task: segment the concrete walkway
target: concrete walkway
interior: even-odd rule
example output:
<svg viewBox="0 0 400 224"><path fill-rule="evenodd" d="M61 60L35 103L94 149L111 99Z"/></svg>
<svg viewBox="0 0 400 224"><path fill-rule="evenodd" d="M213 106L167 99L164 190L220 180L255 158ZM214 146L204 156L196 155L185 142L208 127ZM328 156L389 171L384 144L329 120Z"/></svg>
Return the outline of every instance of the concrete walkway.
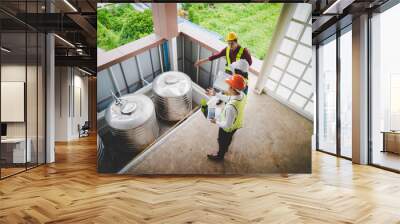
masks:
<svg viewBox="0 0 400 224"><path fill-rule="evenodd" d="M256 80L256 76L250 76L250 88L245 117L245 127L237 131L228 153L225 156L225 161L220 163L209 161L206 156L210 152L217 151L218 147L217 139L219 127L207 121L199 111L193 115L189 120L180 126L171 134L164 139L163 143L147 152L143 157L133 163L128 164L125 168L127 174L247 174L270 173L304 173L311 172L311 146L312 122L293 111L267 95L256 95L252 90Z"/></svg>

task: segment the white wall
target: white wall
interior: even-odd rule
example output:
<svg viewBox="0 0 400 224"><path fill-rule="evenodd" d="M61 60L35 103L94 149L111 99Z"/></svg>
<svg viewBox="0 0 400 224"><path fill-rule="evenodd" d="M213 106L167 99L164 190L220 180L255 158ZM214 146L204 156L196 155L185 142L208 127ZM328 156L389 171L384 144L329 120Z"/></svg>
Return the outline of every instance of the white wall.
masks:
<svg viewBox="0 0 400 224"><path fill-rule="evenodd" d="M67 141L69 137L68 136L68 120L69 114L68 110L69 106L68 100L69 101L68 91L70 81L69 80L69 76L68 71L70 70L66 67L56 67L55 70L55 141Z"/></svg>
<svg viewBox="0 0 400 224"><path fill-rule="evenodd" d="M28 73L28 77L29 85L36 85L36 81L30 79L30 74L36 74L36 68L32 66L19 65L15 64L10 64L6 65L1 65L1 81L11 81L26 82L25 77L26 79L26 70ZM26 122L7 122L7 133L8 137L25 137L25 130ZM36 88L27 88L27 105L36 108ZM36 113L27 113L27 118L29 123L28 125L28 129L32 127L33 129L36 129L36 125L33 127L32 120L36 124L36 118ZM1 108L1 110L7 110L7 108ZM34 102L34 105L28 105ZM31 112L32 108L27 111ZM30 132L28 131L28 138Z"/></svg>
<svg viewBox="0 0 400 224"><path fill-rule="evenodd" d="M14 65L8 64L10 65L2 65L1 68L1 81L18 81L25 82L26 69L25 65ZM24 137L25 135L25 122L9 122L11 123L7 123L7 136L10 137ZM6 110L6 108L1 108L1 110Z"/></svg>
<svg viewBox="0 0 400 224"><path fill-rule="evenodd" d="M55 109L55 124L56 128L55 139L57 141L67 141L79 138L78 128L78 124L83 125L88 119L88 78L84 76L80 71L75 68L69 67L56 67L56 78ZM81 114L79 110L79 105L81 105ZM79 104L79 98L81 101Z"/></svg>
<svg viewBox="0 0 400 224"><path fill-rule="evenodd" d="M79 137L78 128L78 124L83 125L85 121L88 121L88 78L79 75L75 75L77 70L75 70L74 81L73 85L75 90L74 92L75 108L74 106L75 113L73 113L72 126L71 135L72 133L73 138L75 138ZM79 100L77 90L80 90L80 97L81 113L76 105L80 103L76 101Z"/></svg>
<svg viewBox="0 0 400 224"><path fill-rule="evenodd" d="M7 122L7 137L12 138L23 138L27 136L31 143L30 147L32 151L32 161L35 162L37 157L40 163L44 163L45 138L44 140L45 130L44 101L45 97L44 82L44 75L41 67L33 66L29 65L27 66L19 64L3 64L1 67L1 81L3 82L11 81L24 82L26 85L26 105L21 108L23 113L26 113L26 120L22 122ZM2 111L5 110L12 113L11 108L1 108ZM38 152L39 156L36 156Z"/></svg>

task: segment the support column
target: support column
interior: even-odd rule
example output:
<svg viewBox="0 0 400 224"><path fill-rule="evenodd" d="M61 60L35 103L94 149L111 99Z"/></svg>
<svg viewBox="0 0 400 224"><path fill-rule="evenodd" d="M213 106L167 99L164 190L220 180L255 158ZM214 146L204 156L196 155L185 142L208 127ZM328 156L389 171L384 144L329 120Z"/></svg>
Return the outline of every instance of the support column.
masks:
<svg viewBox="0 0 400 224"><path fill-rule="evenodd" d="M177 17L177 3L158 3L156 4L152 4L153 21L155 33L156 34L165 39L168 40L169 60L170 60L171 70L178 71L177 54L177 42L176 38L179 34L178 30Z"/></svg>
<svg viewBox="0 0 400 224"><path fill-rule="evenodd" d="M261 94L263 90L267 80L267 76L270 72L274 63L275 59L280 47L281 43L283 39L286 34L289 24L296 8L296 4L284 4L282 8L281 13L278 20L275 31L272 38L268 51L264 59L257 82L255 87L255 91L259 94Z"/></svg>
<svg viewBox="0 0 400 224"><path fill-rule="evenodd" d="M171 68L172 71L178 71L178 67L177 46L177 38L175 37L168 40L168 44L169 56Z"/></svg>
<svg viewBox="0 0 400 224"><path fill-rule="evenodd" d="M363 15L353 20L352 29L352 71L353 75L352 82L352 96L353 94L352 103L352 159L354 163L361 164L368 164L368 15Z"/></svg>
<svg viewBox="0 0 400 224"><path fill-rule="evenodd" d="M55 162L55 147L54 143L55 133L55 52L54 54L55 48L54 34L47 34L46 37L46 70L46 163L50 163Z"/></svg>
<svg viewBox="0 0 400 224"><path fill-rule="evenodd" d="M97 80L96 76L90 76L88 82L88 101L89 109L88 107L89 113L90 132L96 132L97 130L97 108L96 110L97 102Z"/></svg>
<svg viewBox="0 0 400 224"><path fill-rule="evenodd" d="M314 119L313 126L313 134L311 139L312 141L312 150L316 150L318 148L317 145L317 136L318 127L317 129L318 123L318 116L317 118L318 110L318 92L317 77L318 71L317 73L318 66L317 68L318 61L317 63L318 58L317 54L319 53L317 51L318 49L316 45L313 45L312 48L312 70L313 76L312 81L312 85L315 96L314 107L314 114L313 121Z"/></svg>
<svg viewBox="0 0 400 224"><path fill-rule="evenodd" d="M55 162L55 143L54 145L55 139L55 39L53 33L48 33L50 34L46 34L46 74L46 109L45 107L46 113L46 159L45 163L51 163ZM46 12L51 13L49 12L54 12L54 5L50 1L46 1Z"/></svg>

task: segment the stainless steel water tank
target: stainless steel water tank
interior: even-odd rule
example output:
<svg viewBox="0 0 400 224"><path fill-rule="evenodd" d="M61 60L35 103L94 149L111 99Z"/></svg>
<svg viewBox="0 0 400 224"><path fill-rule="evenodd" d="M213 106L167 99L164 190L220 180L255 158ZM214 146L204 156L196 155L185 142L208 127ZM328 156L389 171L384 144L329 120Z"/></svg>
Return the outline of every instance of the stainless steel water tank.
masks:
<svg viewBox="0 0 400 224"><path fill-rule="evenodd" d="M116 139L115 144L122 144L127 147L127 151L140 151L144 149L158 137L159 133L159 128L156 117L154 103L149 97L141 94L131 94L120 97L107 108L105 118L112 134Z"/></svg>
<svg viewBox="0 0 400 224"><path fill-rule="evenodd" d="M154 100L157 114L161 119L169 121L176 121L180 120L186 116L190 112L192 108L192 82L189 76L181 72L173 71L163 73L154 79L153 84L153 88Z"/></svg>

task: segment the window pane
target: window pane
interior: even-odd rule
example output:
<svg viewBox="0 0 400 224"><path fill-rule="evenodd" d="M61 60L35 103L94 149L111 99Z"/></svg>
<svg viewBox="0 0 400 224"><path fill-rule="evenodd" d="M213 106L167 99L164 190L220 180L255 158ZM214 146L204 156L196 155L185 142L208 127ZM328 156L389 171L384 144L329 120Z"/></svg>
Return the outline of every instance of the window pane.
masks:
<svg viewBox="0 0 400 224"><path fill-rule="evenodd" d="M319 80L318 90L319 98L318 109L319 115L318 138L318 144L319 149L332 153L336 153L336 43L335 39L323 45L321 45L318 50L319 52L319 61L316 63L319 63L319 72L318 70Z"/></svg>
<svg viewBox="0 0 400 224"><path fill-rule="evenodd" d="M292 91L287 88L280 85L279 85L277 90L277 94L285 100L287 100L291 92Z"/></svg>
<svg viewBox="0 0 400 224"><path fill-rule="evenodd" d="M351 30L340 37L340 57L341 67L340 90L340 109L341 131L341 155L351 158L352 154L352 35Z"/></svg>
<svg viewBox="0 0 400 224"><path fill-rule="evenodd" d="M399 41L400 37L400 33L397 27L400 20L400 3L382 13L374 15L372 19L372 38L372 65L371 96L371 119L372 123L371 127L372 137L372 163L400 171L400 156L399 152L400 146L400 111L398 110L400 106L400 88L399 90L400 68L399 58L400 46ZM386 132L385 135L381 132Z"/></svg>
<svg viewBox="0 0 400 224"><path fill-rule="evenodd" d="M300 77L304 71L305 67L306 67L305 65L293 60L291 60L289 65L287 69L287 71L294 75L298 77Z"/></svg>
<svg viewBox="0 0 400 224"><path fill-rule="evenodd" d="M266 88L271 91L274 91L276 87L277 83L270 79L268 79L266 83Z"/></svg>
<svg viewBox="0 0 400 224"><path fill-rule="evenodd" d="M302 31L303 27L303 25L299 23L292 21L291 21L288 29L287 36L292 38L296 40L299 39L301 31Z"/></svg>
<svg viewBox="0 0 400 224"><path fill-rule="evenodd" d="M310 46L311 46L311 40L312 40L311 36L312 34L311 27L307 27L302 37L301 42Z"/></svg>
<svg viewBox="0 0 400 224"><path fill-rule="evenodd" d="M284 69L286 66L289 59L289 58L281 54L278 54L275 61L275 66L280 67L278 68Z"/></svg>
<svg viewBox="0 0 400 224"><path fill-rule="evenodd" d="M312 86L302 81L301 81L296 89L296 93L297 92L306 97L310 97L313 91Z"/></svg>
<svg viewBox="0 0 400 224"><path fill-rule="evenodd" d="M295 86L298 80L298 79L290 75L286 74L285 74L282 80L282 83L286 86L292 89L294 89Z"/></svg>
<svg viewBox="0 0 400 224"><path fill-rule="evenodd" d="M297 106L297 107L302 108L303 108L307 100L303 97L295 93L294 93L291 98L290 101L291 102Z"/></svg>
<svg viewBox="0 0 400 224"><path fill-rule="evenodd" d="M292 52L295 46L295 42L292 41L285 38L284 38L281 45L280 51L283 53L288 54L286 55L291 55Z"/></svg>
<svg viewBox="0 0 400 224"><path fill-rule="evenodd" d="M306 72L303 77L303 80L308 81L306 82L312 83L313 81L312 74L313 76L311 68L308 68Z"/></svg>
<svg viewBox="0 0 400 224"><path fill-rule="evenodd" d="M306 106L305 105L305 109L308 113L313 114L314 113L313 109L314 111L314 104L312 102L308 102Z"/></svg>
<svg viewBox="0 0 400 224"><path fill-rule="evenodd" d="M269 76L270 78L276 81L279 81L281 77L283 72L280 70L276 68L272 68L271 73Z"/></svg>
<svg viewBox="0 0 400 224"><path fill-rule="evenodd" d="M26 59L30 52L28 52L26 41L27 36L25 32L7 33L3 32L1 35L1 46L8 51L0 50L1 56L1 87L0 85L2 99L0 108L1 110L1 124L5 126L6 132L1 134L8 139L15 139L16 143L14 144L1 144L1 157L0 161L1 173L2 178L25 170L25 162L31 163L31 148L27 149L27 142L29 146L31 142L26 136L27 124L24 114L26 109L25 94L27 89L26 82L27 72L28 68ZM2 97L7 96L14 95L13 100L6 100ZM8 109L11 107L15 108L12 110Z"/></svg>
<svg viewBox="0 0 400 224"><path fill-rule="evenodd" d="M307 22L307 19L310 14L311 8L311 4L297 4L297 7L295 12L293 16L293 18L294 18L301 21L306 22Z"/></svg>
<svg viewBox="0 0 400 224"><path fill-rule="evenodd" d="M298 45L298 47L296 49L294 56L295 58L307 64L310 60L312 56L312 49L310 47L306 47L303 45Z"/></svg>

